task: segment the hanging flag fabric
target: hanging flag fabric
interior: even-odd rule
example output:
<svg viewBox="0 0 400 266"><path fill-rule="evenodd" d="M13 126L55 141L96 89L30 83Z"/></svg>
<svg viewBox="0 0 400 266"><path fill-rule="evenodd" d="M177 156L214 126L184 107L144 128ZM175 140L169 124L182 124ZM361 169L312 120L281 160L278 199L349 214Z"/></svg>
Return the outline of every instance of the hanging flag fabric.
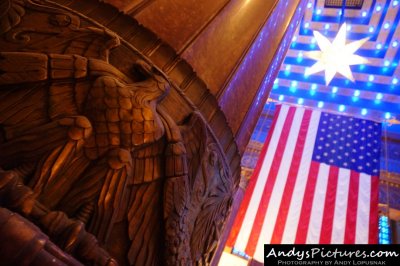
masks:
<svg viewBox="0 0 400 266"><path fill-rule="evenodd" d="M226 245L239 253L243 253L261 262L263 261L263 244L358 244L377 243L378 223L378 184L381 130L381 124L366 120L285 105L279 105L276 110L274 120L260 156L258 163L249 184Z"/></svg>

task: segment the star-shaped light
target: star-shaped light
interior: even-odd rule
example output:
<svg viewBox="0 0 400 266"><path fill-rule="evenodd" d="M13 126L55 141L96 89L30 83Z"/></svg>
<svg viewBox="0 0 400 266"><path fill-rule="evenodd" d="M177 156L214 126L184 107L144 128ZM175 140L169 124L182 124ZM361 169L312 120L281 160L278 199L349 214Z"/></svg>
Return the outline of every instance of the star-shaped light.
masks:
<svg viewBox="0 0 400 266"><path fill-rule="evenodd" d="M321 51L316 51L306 52L305 55L317 61L314 65L306 70L305 74L310 75L325 70L325 77L326 85L328 85L337 72L341 74L348 79L354 82L354 79L349 65L366 64L368 60L360 56L353 54L370 38L366 38L346 44L346 22L340 28L333 42L330 42L327 38L317 31L313 31L314 36Z"/></svg>

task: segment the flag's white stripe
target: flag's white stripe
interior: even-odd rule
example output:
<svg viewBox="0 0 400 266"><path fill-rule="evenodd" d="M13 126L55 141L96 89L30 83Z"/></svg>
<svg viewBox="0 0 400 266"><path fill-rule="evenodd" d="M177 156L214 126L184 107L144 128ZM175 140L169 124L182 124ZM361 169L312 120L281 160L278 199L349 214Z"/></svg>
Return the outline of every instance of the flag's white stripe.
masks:
<svg viewBox="0 0 400 266"><path fill-rule="evenodd" d="M368 244L369 236L369 221L370 211L371 189L371 176L363 173L361 173L360 176L359 186L358 203L357 213L356 232L356 239L355 244Z"/></svg>
<svg viewBox="0 0 400 266"><path fill-rule="evenodd" d="M313 111L311 117L304 148L296 181L286 223L282 238L282 244L291 244L295 242L295 239L301 211L305 190L306 185L309 173L315 142L317 132L320 119L321 112L317 111Z"/></svg>
<svg viewBox="0 0 400 266"><path fill-rule="evenodd" d="M277 148L277 145L281 135L284 123L286 119L289 108L290 107L282 104L280 111L275 127L271 140L268 147L264 161L262 166L248 207L241 227L235 244L235 248L239 250L244 251L246 247L251 231L259 205L266 181L270 170L271 164Z"/></svg>
<svg viewBox="0 0 400 266"><path fill-rule="evenodd" d="M348 202L348 193L350 181L350 176L351 170L342 168L339 168L339 170L336 196L335 203L334 217L332 231L331 244L344 244L344 237L346 222L346 217Z"/></svg>
<svg viewBox="0 0 400 266"><path fill-rule="evenodd" d="M323 215L327 186L329 176L329 172L330 166L329 166L321 162L319 169L312 207L306 243L309 244L318 244L319 242L322 224Z"/></svg>
<svg viewBox="0 0 400 266"><path fill-rule="evenodd" d="M275 184L273 188L271 196L264 221L257 244L255 253L254 257L259 261L263 261L263 245L270 243L278 212L280 207L283 194L295 148L300 129L301 124L305 109L303 108L297 108L295 114L293 118L293 122L290 129L285 149L283 152L282 160L277 174Z"/></svg>

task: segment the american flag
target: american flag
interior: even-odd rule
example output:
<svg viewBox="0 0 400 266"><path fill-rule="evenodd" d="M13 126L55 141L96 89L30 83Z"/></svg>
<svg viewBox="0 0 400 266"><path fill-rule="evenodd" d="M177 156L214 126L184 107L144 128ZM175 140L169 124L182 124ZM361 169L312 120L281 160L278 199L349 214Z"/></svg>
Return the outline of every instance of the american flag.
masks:
<svg viewBox="0 0 400 266"><path fill-rule="evenodd" d="M282 105L277 107L273 123L265 143L253 176L250 181L226 245L259 261L263 262L263 244L330 244L358 244L377 243L378 223L378 184L380 149L381 125L376 122L292 106Z"/></svg>

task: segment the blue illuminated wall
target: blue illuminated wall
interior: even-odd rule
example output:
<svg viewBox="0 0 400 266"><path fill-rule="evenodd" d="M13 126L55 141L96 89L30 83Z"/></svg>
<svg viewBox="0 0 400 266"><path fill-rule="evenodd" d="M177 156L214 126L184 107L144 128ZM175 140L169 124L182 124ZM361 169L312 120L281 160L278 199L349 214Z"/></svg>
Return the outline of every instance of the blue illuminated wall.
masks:
<svg viewBox="0 0 400 266"><path fill-rule="evenodd" d="M310 0L307 6L305 15L297 30L278 76L274 83L270 98L278 101L291 103L363 117L378 121L400 116L400 70L399 66L400 54L400 29L398 25L400 18L400 3L396 0L365 0L362 9L346 9L343 17L347 25L347 42L369 37L368 41L355 53L368 59L368 64L351 66L355 82L350 81L337 73L329 86L325 86L324 72L317 73L309 76L304 75L306 69L314 64L315 60L307 58L304 53L308 51L317 51L319 48L313 35L313 30L318 31L331 40L335 37L340 26L341 9L324 8L324 0ZM398 126L390 129L399 131Z"/></svg>
<svg viewBox="0 0 400 266"><path fill-rule="evenodd" d="M390 244L391 242L390 231L389 220L387 216L380 216L379 219L379 244Z"/></svg>

